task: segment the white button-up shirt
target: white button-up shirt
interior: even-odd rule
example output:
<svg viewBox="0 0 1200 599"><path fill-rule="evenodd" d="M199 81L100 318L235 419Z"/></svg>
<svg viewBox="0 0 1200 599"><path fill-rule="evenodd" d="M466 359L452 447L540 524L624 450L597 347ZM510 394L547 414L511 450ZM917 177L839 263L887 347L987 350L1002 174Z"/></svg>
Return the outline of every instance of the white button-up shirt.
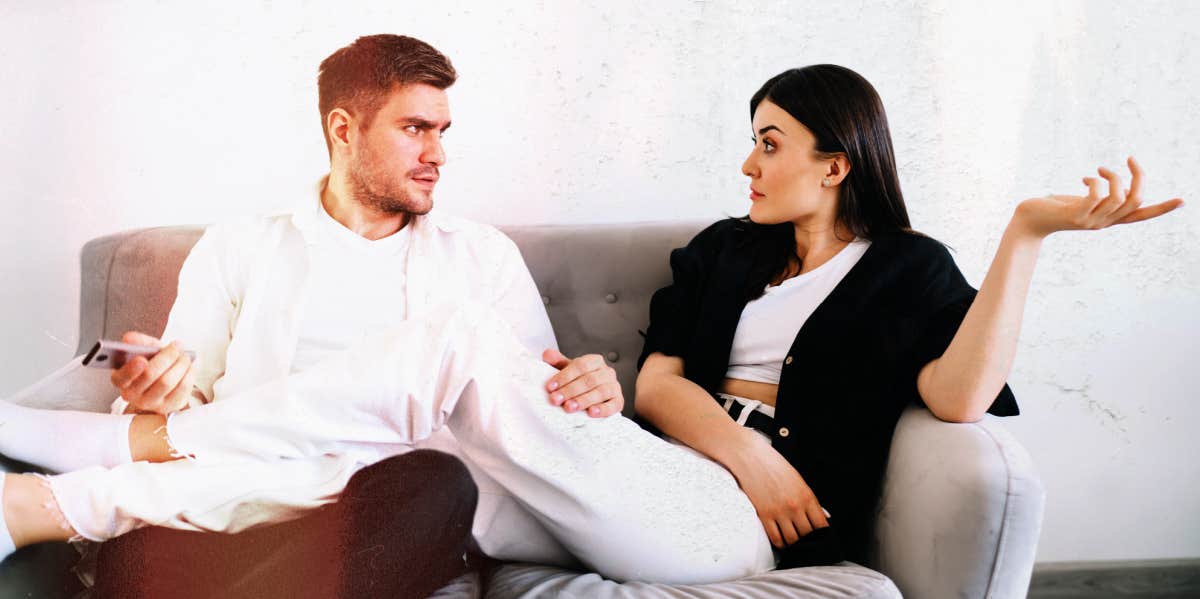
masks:
<svg viewBox="0 0 1200 599"><path fill-rule="evenodd" d="M290 373L308 293L309 248L322 240L317 230L321 202L317 196L293 214L261 218L208 228L189 254L179 274L178 293L163 334L163 340L178 340L198 357L193 369L195 387L207 402L221 399ZM404 265L397 265L397 272L407 276L405 315L415 319L434 306L469 298L491 304L509 323L525 345L537 356L545 349L558 347L538 291L515 244L497 229L436 211L410 219L411 243ZM113 411L124 410L126 403L118 398Z"/></svg>
<svg viewBox="0 0 1200 599"><path fill-rule="evenodd" d="M323 210L318 194L293 214L259 218L208 228L187 257L180 272L177 295L162 339L178 341L196 352L193 384L205 402L222 400L276 378L289 375L298 342L309 281L310 247L320 242L318 210ZM494 228L436 211L410 219L410 246L397 270L406 274L405 318L418 318L435 306L469 299L488 303L508 320L514 332L535 355L557 344L540 295L514 242ZM272 472L283 485L260 479L235 494L240 498L217 509L159 517L153 521L181 529L235 532L257 524L291 518L335 499L366 456L339 455L272 461ZM486 473L467 462L481 493L472 531L485 551L530 545L544 548L558 546L539 524ZM243 466L231 463L228 477L213 467L195 468L194 476L208 477L224 496L245 477L238 475ZM444 427L414 447L437 449L462 457L454 435ZM121 413L128 404L118 396L111 408ZM178 469L196 465L173 462ZM547 561L542 548L535 554Z"/></svg>

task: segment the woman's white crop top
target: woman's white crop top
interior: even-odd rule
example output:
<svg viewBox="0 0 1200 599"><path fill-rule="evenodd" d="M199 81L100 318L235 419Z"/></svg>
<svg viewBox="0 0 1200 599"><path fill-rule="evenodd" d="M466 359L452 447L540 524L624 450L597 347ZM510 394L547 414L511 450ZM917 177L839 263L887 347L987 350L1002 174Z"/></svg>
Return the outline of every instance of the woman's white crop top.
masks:
<svg viewBox="0 0 1200 599"><path fill-rule="evenodd" d="M815 269L788 279L777 286L768 286L762 296L748 303L743 310L735 333L726 378L778 384L784 360L802 325L860 259L871 244L868 240L856 239L832 258Z"/></svg>

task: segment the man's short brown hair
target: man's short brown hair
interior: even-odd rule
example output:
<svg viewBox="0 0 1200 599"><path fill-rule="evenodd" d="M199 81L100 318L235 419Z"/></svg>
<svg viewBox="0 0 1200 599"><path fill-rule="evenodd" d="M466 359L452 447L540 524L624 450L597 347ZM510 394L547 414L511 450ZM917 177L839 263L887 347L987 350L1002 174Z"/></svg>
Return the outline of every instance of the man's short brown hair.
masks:
<svg viewBox="0 0 1200 599"><path fill-rule="evenodd" d="M449 59L428 44L411 37L389 34L378 34L359 38L351 44L338 50L321 62L318 77L319 109L328 150L332 153L332 145L327 128L326 118L332 109L341 108L360 120L362 128L369 125L386 100L389 92L397 86L421 83L445 90L456 81L457 75Z"/></svg>

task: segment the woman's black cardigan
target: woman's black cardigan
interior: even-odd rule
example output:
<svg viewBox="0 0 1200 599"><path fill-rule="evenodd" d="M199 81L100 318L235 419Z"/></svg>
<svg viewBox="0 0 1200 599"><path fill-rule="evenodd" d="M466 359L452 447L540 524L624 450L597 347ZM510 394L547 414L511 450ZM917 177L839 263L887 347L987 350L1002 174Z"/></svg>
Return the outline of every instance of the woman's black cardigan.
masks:
<svg viewBox="0 0 1200 599"><path fill-rule="evenodd" d="M920 369L945 351L977 293L968 285L946 248L935 240L915 233L899 232L875 236L869 249L800 328L782 368L771 440L773 447L793 465L831 515L830 527L808 535L782 553L780 567L835 563L843 559L866 563L892 432L904 407L920 401L915 383ZM779 250L779 230L732 218L717 222L698 234L686 247L671 251L672 284L654 293L639 368L653 351L683 358L686 377L711 393L717 391L727 370L733 339L742 309L773 274L762 269ZM1000 416L1018 415L1016 400L1006 384L987 412Z"/></svg>

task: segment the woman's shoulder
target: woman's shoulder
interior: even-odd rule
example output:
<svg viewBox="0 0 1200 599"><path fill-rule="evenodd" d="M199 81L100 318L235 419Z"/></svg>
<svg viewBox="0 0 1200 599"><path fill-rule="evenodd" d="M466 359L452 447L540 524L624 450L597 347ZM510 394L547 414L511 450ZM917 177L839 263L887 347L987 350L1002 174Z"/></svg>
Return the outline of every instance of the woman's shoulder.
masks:
<svg viewBox="0 0 1200 599"><path fill-rule="evenodd" d="M881 242L889 244L897 249L926 254L939 253L946 250L946 244L922 232L911 229L902 229L877 235L872 241L876 243Z"/></svg>
<svg viewBox="0 0 1200 599"><path fill-rule="evenodd" d="M706 263L711 261L728 248L733 247L739 244L739 240L744 238L747 223L743 219L733 218L724 218L707 226L693 236L685 246L674 250L672 254L672 261L685 260L691 262Z"/></svg>
<svg viewBox="0 0 1200 599"><path fill-rule="evenodd" d="M900 289L907 290L919 297L923 297L932 290L943 289L959 289L966 284L949 247L937 239L916 231L904 230L873 236L871 249L876 257L871 261L881 281L886 280Z"/></svg>
<svg viewBox="0 0 1200 599"><path fill-rule="evenodd" d="M728 217L717 221L706 227L694 236L688 245L689 249L705 251L709 253L717 253L729 249L744 249L748 247L755 247L763 243L774 244L782 239L793 240L792 226L788 223L773 225L763 225L752 222L746 215L742 217Z"/></svg>
<svg viewBox="0 0 1200 599"><path fill-rule="evenodd" d="M931 301L941 304L948 298L959 298L973 292L957 265L949 247L939 240L919 232L909 230L890 233L874 239L873 244L878 244L885 252L886 269L892 273L890 279L913 293L914 300L924 305Z"/></svg>
<svg viewBox="0 0 1200 599"><path fill-rule="evenodd" d="M872 244L885 251L889 258L899 266L923 268L940 268L954 263L948 246L942 242L923 233L910 229L890 232L875 236L872 240Z"/></svg>
<svg viewBox="0 0 1200 599"><path fill-rule="evenodd" d="M745 235L750 224L746 218L726 217L707 226L695 235L689 243L688 246L700 246L723 245L734 239Z"/></svg>

